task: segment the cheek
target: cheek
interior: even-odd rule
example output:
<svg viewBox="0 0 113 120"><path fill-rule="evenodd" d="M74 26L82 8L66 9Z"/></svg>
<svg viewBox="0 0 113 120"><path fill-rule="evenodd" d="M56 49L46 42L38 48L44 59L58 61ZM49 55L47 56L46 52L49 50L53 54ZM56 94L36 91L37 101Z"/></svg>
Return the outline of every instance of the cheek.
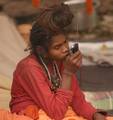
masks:
<svg viewBox="0 0 113 120"><path fill-rule="evenodd" d="M63 57L60 51L54 51L54 50L50 52L49 55L52 59L61 60Z"/></svg>

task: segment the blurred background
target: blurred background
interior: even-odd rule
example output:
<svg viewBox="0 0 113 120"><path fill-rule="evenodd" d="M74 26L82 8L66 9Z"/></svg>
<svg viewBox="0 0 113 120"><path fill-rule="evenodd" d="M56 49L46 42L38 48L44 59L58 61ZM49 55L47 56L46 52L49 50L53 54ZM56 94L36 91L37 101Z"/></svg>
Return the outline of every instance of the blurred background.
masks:
<svg viewBox="0 0 113 120"><path fill-rule="evenodd" d="M72 23L69 27L69 32L68 36L72 42L79 42L79 47L83 55L83 65L80 70L77 74L80 85L85 95L87 100L91 102L96 108L108 110L110 114L113 114L112 109L113 111L113 0L104 0L106 1L100 0L0 0L0 42L1 40L0 47L0 107L7 109L9 109L8 106L10 98L10 89L12 80L13 72L18 61L29 53L24 51L27 47L29 43L29 35L32 25L38 14L40 8L47 7L55 4L59 4L63 2L64 4L68 4L74 15L74 19Z"/></svg>
<svg viewBox="0 0 113 120"><path fill-rule="evenodd" d="M90 15L88 15L88 11L86 10L87 8L86 1L88 1L88 0L53 0L38 0L39 2L37 6L33 6L33 0L0 0L0 10L9 16L14 19L17 24L29 23L29 24L33 22L35 18L38 14L38 11L40 7L45 7L50 6L54 4L58 4L62 2L69 4L69 5L72 10L74 14L75 18L73 21L73 25L71 27L76 31L77 27L76 23L78 23L78 30L79 30L81 34L80 36L82 40L86 40L89 39L91 40L96 38L101 40L110 39L108 40L112 39L113 35L113 1L111 0L107 0L103 2L102 0L89 0L90 1L92 1L93 7L91 11ZM89 10L91 9L90 7Z"/></svg>

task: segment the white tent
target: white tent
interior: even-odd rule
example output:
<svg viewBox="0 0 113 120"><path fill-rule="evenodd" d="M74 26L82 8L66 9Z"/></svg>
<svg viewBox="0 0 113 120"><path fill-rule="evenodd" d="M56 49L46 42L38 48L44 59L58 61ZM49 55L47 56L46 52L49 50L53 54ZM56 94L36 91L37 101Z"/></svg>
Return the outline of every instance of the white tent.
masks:
<svg viewBox="0 0 113 120"><path fill-rule="evenodd" d="M28 54L23 50L26 48L26 45L23 39L19 33L17 29L14 21L6 15L4 13L0 13L0 107L5 108L9 107L8 106L8 102L10 97L9 91L5 90L5 89L10 89L13 73L14 69L15 69L16 65L20 59L21 59ZM2 88L6 88L4 89Z"/></svg>
<svg viewBox="0 0 113 120"><path fill-rule="evenodd" d="M10 78L12 78L12 71L13 71L16 64L22 57L26 55L26 52L25 54L24 50L26 46L25 43L23 39L17 30L14 22L12 19L2 13L0 15L0 43L1 41L0 46L0 74L2 74Z"/></svg>

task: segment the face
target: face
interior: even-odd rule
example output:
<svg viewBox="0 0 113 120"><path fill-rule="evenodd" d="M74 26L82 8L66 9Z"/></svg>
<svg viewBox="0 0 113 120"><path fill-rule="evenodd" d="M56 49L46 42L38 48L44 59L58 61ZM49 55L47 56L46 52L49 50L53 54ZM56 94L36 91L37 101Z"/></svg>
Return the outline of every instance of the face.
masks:
<svg viewBox="0 0 113 120"><path fill-rule="evenodd" d="M65 58L69 53L68 41L67 40L65 36L66 35L60 34L58 35L53 37L52 40L52 41L49 47L48 52L48 57L55 60L60 61L64 59L65 59Z"/></svg>

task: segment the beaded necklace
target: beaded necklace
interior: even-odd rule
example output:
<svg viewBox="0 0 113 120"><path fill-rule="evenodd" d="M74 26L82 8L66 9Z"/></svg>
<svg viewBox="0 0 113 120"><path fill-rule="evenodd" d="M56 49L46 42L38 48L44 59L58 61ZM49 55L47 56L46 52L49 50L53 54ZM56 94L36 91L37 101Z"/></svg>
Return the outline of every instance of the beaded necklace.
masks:
<svg viewBox="0 0 113 120"><path fill-rule="evenodd" d="M39 58L41 62L41 63L43 66L47 74L48 78L52 84L51 89L51 90L55 92L57 89L58 88L61 86L61 80L62 78L57 64L54 60L53 63L53 74L50 74L50 72L46 64L41 56L39 54Z"/></svg>

